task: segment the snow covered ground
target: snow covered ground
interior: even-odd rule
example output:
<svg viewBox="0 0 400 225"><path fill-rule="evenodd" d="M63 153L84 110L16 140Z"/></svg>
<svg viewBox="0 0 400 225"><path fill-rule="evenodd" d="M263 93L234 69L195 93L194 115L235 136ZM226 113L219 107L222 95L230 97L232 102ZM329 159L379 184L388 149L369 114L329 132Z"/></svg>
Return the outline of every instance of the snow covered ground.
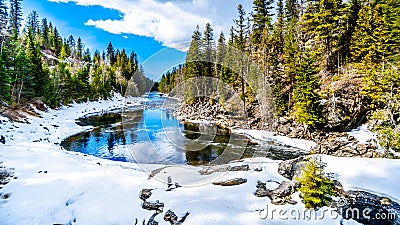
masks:
<svg viewBox="0 0 400 225"><path fill-rule="evenodd" d="M291 147L295 147L307 152L308 152L316 146L316 142L300 139L295 139L284 136L276 135L272 132L260 130L246 130L241 129L237 130L232 131L240 134L244 134L256 140L270 141L274 141Z"/></svg>
<svg viewBox="0 0 400 225"><path fill-rule="evenodd" d="M88 113L114 109L123 105L124 99L120 96L116 96L112 100L77 104L41 114L42 118L29 117L30 124L12 123L1 117L0 134L6 136L6 145L0 144L0 163L9 168L15 168L15 178L1 189L0 193L10 193L9 198L0 199L0 225L61 224L105 225L114 224L135 224L135 218L139 221L148 220L153 213L141 208L140 190L144 188L154 188L150 201L158 201L165 203L164 212L171 209L179 216L183 216L186 211L191 212L184 224L192 225L201 224L213 225L226 224L232 225L255 224L339 224L339 219L336 213L326 214L324 218L310 221L293 218L287 213L305 211L297 193L294 198L299 204L281 206L271 205L269 198L258 198L253 195L257 180L265 181L272 180L280 182L286 179L277 173L278 162L260 158L247 159L235 164L249 164L251 171L217 173L210 175L200 175L197 167L186 166L182 167L174 166L165 168L153 178L149 179L148 169L156 169L156 165L138 165L133 163L115 162L64 150L56 144L66 137L89 128L76 125L75 119ZM386 195L394 199L400 199L400 183L395 177L400 171L400 161L384 159L351 159L323 156L322 160L328 163L327 170L334 173L346 188L367 190ZM224 187L211 185L211 181L231 179L229 178L247 178L247 183L238 186ZM284 138L284 143L309 149L313 144ZM167 192L166 180L168 176L184 186ZM249 131L254 138L268 138L267 134ZM155 217L159 224L167 224L163 219L164 213ZM144 99L130 99L130 105L138 104ZM269 181L268 188L275 188L277 184ZM255 172L253 168L262 168L262 172ZM353 221L345 221L344 224L357 224ZM283 211L283 215L277 214Z"/></svg>

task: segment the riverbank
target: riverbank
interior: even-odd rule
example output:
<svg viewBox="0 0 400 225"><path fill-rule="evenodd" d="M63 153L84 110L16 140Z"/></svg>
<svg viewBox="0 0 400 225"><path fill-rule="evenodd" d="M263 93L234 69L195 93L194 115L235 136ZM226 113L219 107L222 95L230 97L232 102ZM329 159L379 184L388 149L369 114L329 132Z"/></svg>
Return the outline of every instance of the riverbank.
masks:
<svg viewBox="0 0 400 225"><path fill-rule="evenodd" d="M181 104L173 115L181 121L192 123L200 123L205 122L214 124L221 128L234 132L238 131L246 134L252 138L259 139L259 138L272 140L308 151L315 154L322 154L343 157L351 157L378 158L384 156L386 152L379 146L377 134L372 132L367 123L353 130L340 132L336 131L329 131L317 130L311 132L302 125L297 123L290 118L280 118L272 122L267 122L262 120L259 112L256 107L250 105L245 119L242 117L238 117L236 110L222 107L216 103L213 104L209 101L196 101L190 104ZM388 156L396 157L400 157L400 154L392 152Z"/></svg>
<svg viewBox="0 0 400 225"><path fill-rule="evenodd" d="M282 220L277 217L264 219L265 210L305 210L297 192L292 196L297 205L272 205L270 199L255 197L253 193L256 189L257 180L267 182L268 188L277 188L277 182L288 180L278 173L278 161L261 158L246 159L240 162L232 163L231 166L248 165L249 171L229 171L207 175L200 175L201 167L181 166L165 167L149 179L149 171L158 167L154 165L143 168L143 165L105 160L90 156L61 149L58 144L63 138L90 128L78 126L75 122L77 118L90 113L99 113L121 107L125 101L132 105L139 104L144 99L135 99L127 100L119 95L110 100L78 104L46 112L40 112L40 117L27 116L30 124L16 123L1 117L0 131L6 138L5 144L0 144L0 164L12 172L9 183L1 187L0 218L1 224L85 224L107 225L112 224L135 224L136 218L139 224L144 220L148 221L154 212L142 209L142 202L138 196L141 190L147 188L153 189L150 201L158 200L164 204L164 212L154 218L162 224L169 224L162 219L165 213L169 208L180 217L189 212L184 224L257 224L261 225L269 223L280 224L339 224L340 217L331 218L327 216L320 220ZM400 161L387 159L341 158L330 156L322 156L322 160L327 163L327 170L334 173L335 177L342 183L345 189L364 190L389 197L395 201L399 200L400 183L395 177L400 171ZM211 181L225 181L234 178L247 179L243 185L225 187L213 185ZM167 178L171 177L173 183L177 183L184 186L168 191ZM344 221L343 224L358 224L353 221ZM262 134L259 138L265 138Z"/></svg>

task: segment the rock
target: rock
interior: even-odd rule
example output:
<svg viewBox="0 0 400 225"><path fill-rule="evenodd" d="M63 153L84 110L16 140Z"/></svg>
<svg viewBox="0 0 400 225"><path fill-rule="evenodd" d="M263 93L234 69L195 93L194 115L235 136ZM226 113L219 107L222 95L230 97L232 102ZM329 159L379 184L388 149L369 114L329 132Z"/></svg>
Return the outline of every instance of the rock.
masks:
<svg viewBox="0 0 400 225"><path fill-rule="evenodd" d="M345 193L343 185L337 180L333 180L333 183L335 188L335 192L339 194L340 195L345 195Z"/></svg>
<svg viewBox="0 0 400 225"><path fill-rule="evenodd" d="M257 185L257 189L254 194L255 196L260 197L268 197L270 198L272 203L275 204L281 204L279 205L288 204L297 204L297 202L291 199L291 195L296 192L296 190L300 185L298 182L294 181L284 181L274 190L270 190L266 188L265 183L259 181Z"/></svg>
<svg viewBox="0 0 400 225"><path fill-rule="evenodd" d="M161 203L157 200L156 202L150 202L144 201L142 205L142 208L150 211L154 210L159 213L162 213L163 212L164 204L165 203Z"/></svg>
<svg viewBox="0 0 400 225"><path fill-rule="evenodd" d="M304 166L304 162L303 164L304 157L300 157L298 158L284 161L279 163L278 169L278 173L284 177L290 180L292 180L294 177L302 175L301 174L301 168L305 167Z"/></svg>
<svg viewBox="0 0 400 225"><path fill-rule="evenodd" d="M45 104L42 100L36 99L38 100L35 100L32 104L35 108L41 111L46 111L48 110L46 105Z"/></svg>
<svg viewBox="0 0 400 225"><path fill-rule="evenodd" d="M250 170L249 165L242 165L240 166L234 166L229 169L229 171L248 171Z"/></svg>
<svg viewBox="0 0 400 225"><path fill-rule="evenodd" d="M140 193L140 198L141 200L146 201L147 199L151 197L152 193L151 191L154 189L142 189Z"/></svg>
<svg viewBox="0 0 400 225"><path fill-rule="evenodd" d="M170 176L168 176L167 181L168 188L172 187L173 185L172 181L172 177Z"/></svg>
<svg viewBox="0 0 400 225"><path fill-rule="evenodd" d="M217 172L224 172L229 171L231 167L228 165L222 165L218 166L204 167L198 172L202 175L207 175Z"/></svg>
<svg viewBox="0 0 400 225"><path fill-rule="evenodd" d="M224 181L219 181L211 183L214 185L225 186L233 186L242 184L247 182L247 179L241 178L235 178L233 179L232 179Z"/></svg>
<svg viewBox="0 0 400 225"><path fill-rule="evenodd" d="M187 212L186 212L184 216L180 219L179 219L173 211L169 210L168 210L164 216L164 220L167 222L168 222L172 225L179 225L183 223L189 215L191 213Z"/></svg>
<svg viewBox="0 0 400 225"><path fill-rule="evenodd" d="M155 213L150 217L148 222L147 225L158 225L159 224L156 220L155 222L155 217L160 213L155 212L157 213Z"/></svg>
<svg viewBox="0 0 400 225"><path fill-rule="evenodd" d="M348 191L346 197L348 201L340 210L343 218L347 219L351 218L360 223L367 224L377 225L386 224L390 225L395 224L400 224L400 205L397 203L386 197L382 197L365 191ZM348 211L357 210L362 213L366 209L369 211L368 215L371 219L364 218L362 215L358 218ZM389 216L384 220L379 220L375 219L377 214ZM390 214L392 218L389 217Z"/></svg>
<svg viewBox="0 0 400 225"><path fill-rule="evenodd" d="M6 142L5 138L2 134L0 137L0 142L3 144L7 143Z"/></svg>
<svg viewBox="0 0 400 225"><path fill-rule="evenodd" d="M170 222L170 224L176 224L178 222L178 218L175 214L175 213L170 210L168 210L164 216L164 220L167 222Z"/></svg>
<svg viewBox="0 0 400 225"><path fill-rule="evenodd" d="M255 168L254 171L256 172L260 172L264 169L260 168Z"/></svg>

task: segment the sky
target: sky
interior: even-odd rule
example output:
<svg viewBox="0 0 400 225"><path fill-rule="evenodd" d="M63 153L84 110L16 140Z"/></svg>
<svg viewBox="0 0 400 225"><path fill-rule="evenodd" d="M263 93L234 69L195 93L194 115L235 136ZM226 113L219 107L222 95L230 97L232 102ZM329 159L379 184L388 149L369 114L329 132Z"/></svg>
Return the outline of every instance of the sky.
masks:
<svg viewBox="0 0 400 225"><path fill-rule="evenodd" d="M241 3L249 14L252 7L252 0L26 0L22 2L24 18L33 10L37 11L41 19L45 17L55 25L63 37L67 37L72 34L76 40L81 37L85 45L92 53L97 49L101 51L105 50L110 40L115 48L124 49L129 53L134 50L138 55L139 61L143 66L146 76L154 80L160 79L161 74L175 66L184 63L187 48L196 25L202 30L208 21L214 29L214 39L217 39L222 30L227 36L230 27L237 16L237 5Z"/></svg>

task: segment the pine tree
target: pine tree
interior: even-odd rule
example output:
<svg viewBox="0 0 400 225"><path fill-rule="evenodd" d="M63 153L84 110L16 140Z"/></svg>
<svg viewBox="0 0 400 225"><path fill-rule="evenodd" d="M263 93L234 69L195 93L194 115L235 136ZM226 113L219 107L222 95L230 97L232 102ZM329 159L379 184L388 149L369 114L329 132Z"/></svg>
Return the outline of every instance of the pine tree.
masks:
<svg viewBox="0 0 400 225"><path fill-rule="evenodd" d="M305 49L307 50L302 54L298 70L296 76L296 83L294 91L294 114L298 122L305 125L306 127L309 126L314 127L324 122L321 114L321 108L319 104L320 96L315 92L320 88L319 79L317 74L317 70L315 64L315 60L312 56L309 49Z"/></svg>
<svg viewBox="0 0 400 225"><path fill-rule="evenodd" d="M201 54L202 56L201 47L201 34L199 30L199 26L197 26L192 36L192 38L190 46L188 52L186 56L186 64L185 75L185 79L188 79L194 77L198 77L202 76L201 65Z"/></svg>
<svg viewBox="0 0 400 225"><path fill-rule="evenodd" d="M49 45L49 31L48 22L46 18L44 18L42 19L41 28L42 44L42 46L47 48Z"/></svg>
<svg viewBox="0 0 400 225"><path fill-rule="evenodd" d="M11 79L9 71L6 65L7 59L7 51L2 51L1 55L0 56L0 100L7 101L7 102L11 101Z"/></svg>
<svg viewBox="0 0 400 225"><path fill-rule="evenodd" d="M39 30L39 16L35 10L34 10L28 15L27 26L26 24L26 29L31 29L32 31L33 36L35 36Z"/></svg>
<svg viewBox="0 0 400 225"><path fill-rule="evenodd" d="M74 35L70 35L67 40L68 41L66 41L68 45L70 50L70 54L71 56L75 56L76 54L76 45L75 40L73 36Z"/></svg>
<svg viewBox="0 0 400 225"><path fill-rule="evenodd" d="M218 39L217 44L216 58L215 63L216 63L215 70L215 77L219 77L222 81L223 80L221 76L221 69L222 65L224 62L226 54L226 43L225 36L223 32L221 32Z"/></svg>
<svg viewBox="0 0 400 225"><path fill-rule="evenodd" d="M375 72L376 74L376 80L374 83L375 86L373 90L369 89L368 96L373 99L373 102L378 109L373 114L373 118L379 121L377 128L379 136L380 145L388 150L391 149L396 151L400 151L400 73L394 65L385 65L383 64L381 69ZM366 87L372 87L371 84Z"/></svg>
<svg viewBox="0 0 400 225"><path fill-rule="evenodd" d="M350 47L351 49L351 41L353 37L359 16L359 12L361 8L361 1L359 0L350 0L349 2L343 10L345 12L345 16L342 18L345 20L342 24L346 23L346 28L345 28L343 33L339 38L339 44L338 42L341 59L340 57L339 61L340 65L344 65L348 62L352 62Z"/></svg>
<svg viewBox="0 0 400 225"><path fill-rule="evenodd" d="M114 63L115 57L115 53L112 43L110 42L107 47L107 63L108 61L109 65L113 65Z"/></svg>
<svg viewBox="0 0 400 225"><path fill-rule="evenodd" d="M214 66L212 62L214 61L215 45L213 37L213 30L210 23L207 23L205 27L204 34L203 32L202 46L203 58L202 56L203 64L203 71L205 71L204 77L205 76L212 76L214 75L213 70L213 66Z"/></svg>
<svg viewBox="0 0 400 225"><path fill-rule="evenodd" d="M321 65L321 69L325 71L331 71L337 68L337 52L341 49L338 44L339 40L343 34L344 24L345 19L344 18L346 5L340 0L322 0L315 3L311 0L310 0L308 4L307 10L303 17L305 28L309 34L315 37L314 40L317 42L313 49L313 54L320 56Z"/></svg>
<svg viewBox="0 0 400 225"><path fill-rule="evenodd" d="M243 51L245 50L246 38L246 19L245 17L246 13L241 4L239 4L237 8L238 12L238 19L236 19L234 20L236 27L234 30L236 34L235 35L235 47L239 49L237 50Z"/></svg>
<svg viewBox="0 0 400 225"><path fill-rule="evenodd" d="M385 58L390 58L394 59L399 58L400 44L400 16L394 13L399 12L400 3L395 4L395 1L391 1L383 2L377 1L373 3L363 3L359 12L359 17L353 36L350 49L354 62L361 62L365 65L368 65L372 63L380 64Z"/></svg>
<svg viewBox="0 0 400 225"><path fill-rule="evenodd" d="M56 52L54 53L58 56L61 51L61 50L63 43L62 38L60 36L56 27L54 27L53 34L52 39L53 37L52 44L53 44L52 47L53 47L52 49Z"/></svg>
<svg viewBox="0 0 400 225"><path fill-rule="evenodd" d="M295 86L295 79L296 79L299 57L300 48L296 34L297 34L296 30L298 23L295 19L291 19L293 20L288 21L286 27L286 31L284 37L284 48L283 46L284 57L283 57L285 65L284 66L284 72L283 70L284 75L281 83L283 87L281 91L283 95L282 97L287 101L288 111L293 105L294 101L293 97L293 93Z"/></svg>
<svg viewBox="0 0 400 225"><path fill-rule="evenodd" d="M22 0L10 0L10 23L9 21L11 35L13 40L16 41L20 32L21 23L22 19Z"/></svg>
<svg viewBox="0 0 400 225"><path fill-rule="evenodd" d="M83 56L84 47L82 41L80 37L79 36L76 44L76 56L78 60L82 60Z"/></svg>
<svg viewBox="0 0 400 225"><path fill-rule="evenodd" d="M298 21L299 19L299 13L300 15L298 4L298 0L287 0L285 3L285 15L286 21ZM323 1L325 0L320 0Z"/></svg>
<svg viewBox="0 0 400 225"><path fill-rule="evenodd" d="M273 0L254 0L253 3L253 11L254 11L252 15L253 29L252 37L251 37L253 45L257 45L261 40L262 33L263 33L265 28L266 28L271 31L272 27L272 23L271 25L273 15L271 12L273 8L272 3L273 5Z"/></svg>
<svg viewBox="0 0 400 225"><path fill-rule="evenodd" d="M91 54L89 48L87 48L83 55L83 61L89 63L91 63Z"/></svg>
<svg viewBox="0 0 400 225"><path fill-rule="evenodd" d="M199 77L203 76L202 65L203 65L202 56L203 52L202 54L201 48L202 44L201 39L202 39L200 30L198 25L192 36L191 44L190 44L188 52L186 56L186 63L184 75L184 79L186 80L195 77ZM185 101L189 103L192 102L197 95L195 91L198 89L190 84L185 88Z"/></svg>
<svg viewBox="0 0 400 225"><path fill-rule="evenodd" d="M34 36L32 28L29 28L28 33L27 54L26 54L29 62L30 74L31 75L33 79L32 84L32 88L34 92L34 97L42 97L46 93L49 91L49 85L50 81L49 74L44 70L43 66L42 57L40 49L40 46L36 43L35 42Z"/></svg>
<svg viewBox="0 0 400 225"><path fill-rule="evenodd" d="M8 37L8 29L7 25L8 17L6 2L5 4L4 0L0 0L0 44L1 49L0 52L0 100L3 100L8 102L11 101L11 79L9 71L7 67L7 61L9 61L8 56L9 52L5 46L7 46Z"/></svg>
<svg viewBox="0 0 400 225"><path fill-rule="evenodd" d="M16 57L14 61L15 65L13 71L15 75L13 89L13 97L17 104L20 104L23 98L30 99L35 96L35 91L33 87L33 77L31 73L30 67L30 63L26 54L25 50L22 45L17 45L16 53ZM30 44L28 38L28 45Z"/></svg>
<svg viewBox="0 0 400 225"><path fill-rule="evenodd" d="M319 160L321 159L311 159L305 163L305 168L303 168L301 176L296 178L296 179L301 185L300 189L302 201L307 209L314 209L328 205L335 194L334 189L334 183L330 179L323 171L326 165Z"/></svg>
<svg viewBox="0 0 400 225"><path fill-rule="evenodd" d="M239 4L237 8L238 12L238 19L234 20L236 27L235 32L236 32L235 36L236 38L235 43L235 47L241 52L245 53L246 47L246 26L245 21L246 21L245 17L246 13L241 4ZM244 70L245 70L244 66L245 62L242 60L245 60L240 58L235 60L237 62L240 69L241 83L241 95L243 102L243 111L246 112L246 105L245 86Z"/></svg>
<svg viewBox="0 0 400 225"><path fill-rule="evenodd" d="M0 34L3 40L3 38L9 33L8 30L8 10L7 6L5 2L5 0L0 0Z"/></svg>

